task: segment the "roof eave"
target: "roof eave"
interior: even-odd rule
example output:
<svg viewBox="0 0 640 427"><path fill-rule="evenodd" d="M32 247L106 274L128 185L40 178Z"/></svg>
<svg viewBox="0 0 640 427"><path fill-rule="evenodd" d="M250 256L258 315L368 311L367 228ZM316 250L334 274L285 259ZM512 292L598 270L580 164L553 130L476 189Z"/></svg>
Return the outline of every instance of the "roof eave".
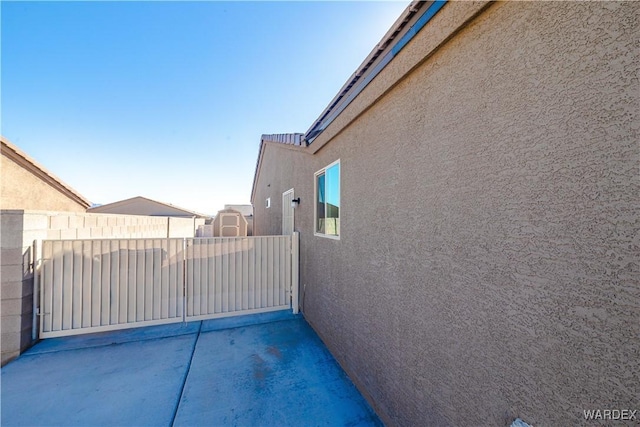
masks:
<svg viewBox="0 0 640 427"><path fill-rule="evenodd" d="M304 135L305 144L310 145L351 102L397 53L406 43L401 43L405 37L411 32L415 23L432 8L437 12L448 0L418 1L412 1L357 69L346 82Z"/></svg>
<svg viewBox="0 0 640 427"><path fill-rule="evenodd" d="M4 137L0 135L0 140L2 147L2 151L6 152L8 157L17 162L34 174L75 202L81 205L86 209L91 206L91 202L74 189L44 167Z"/></svg>

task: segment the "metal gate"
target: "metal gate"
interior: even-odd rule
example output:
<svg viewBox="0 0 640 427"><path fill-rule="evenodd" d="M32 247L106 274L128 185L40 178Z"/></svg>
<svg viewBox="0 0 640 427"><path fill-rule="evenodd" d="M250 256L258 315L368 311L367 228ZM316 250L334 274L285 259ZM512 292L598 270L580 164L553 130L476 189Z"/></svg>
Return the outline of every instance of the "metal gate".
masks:
<svg viewBox="0 0 640 427"><path fill-rule="evenodd" d="M42 256L37 274L39 294L39 329L41 338L46 338L128 328L255 313L293 308L294 313L298 313L298 232L290 236L259 236L235 238L67 240L46 240L42 242Z"/></svg>

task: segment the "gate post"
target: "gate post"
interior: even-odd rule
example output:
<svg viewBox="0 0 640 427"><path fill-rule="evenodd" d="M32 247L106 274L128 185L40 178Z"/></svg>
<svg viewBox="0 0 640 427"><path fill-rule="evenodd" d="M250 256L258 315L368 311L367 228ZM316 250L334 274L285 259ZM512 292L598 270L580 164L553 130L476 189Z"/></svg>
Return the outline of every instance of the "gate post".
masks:
<svg viewBox="0 0 640 427"><path fill-rule="evenodd" d="M299 310L299 232L294 232L291 236L291 245L292 259L291 268L292 298L292 309L294 314L298 314Z"/></svg>
<svg viewBox="0 0 640 427"><path fill-rule="evenodd" d="M41 243L39 240L34 240L32 247L32 256L31 269L33 273L33 308L32 331L32 342L34 342L38 339L39 333L40 322L38 322L40 313L40 277Z"/></svg>
<svg viewBox="0 0 640 427"><path fill-rule="evenodd" d="M188 248L187 241L187 237L183 238L182 263L183 268L182 271L182 321L185 325L187 321L187 269L188 264L187 249Z"/></svg>

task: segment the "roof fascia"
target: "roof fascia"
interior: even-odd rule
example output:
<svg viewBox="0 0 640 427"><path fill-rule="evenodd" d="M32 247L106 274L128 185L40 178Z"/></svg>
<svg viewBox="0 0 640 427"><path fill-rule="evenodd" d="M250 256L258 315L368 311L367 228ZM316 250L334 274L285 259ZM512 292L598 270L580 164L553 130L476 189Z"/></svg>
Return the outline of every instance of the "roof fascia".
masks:
<svg viewBox="0 0 640 427"><path fill-rule="evenodd" d="M311 145L316 138L330 125L355 98L382 70L442 7L446 4L447 0L436 0L428 2L420 1L413 1L396 21L390 29L349 79L311 127L304 135L304 139L307 145Z"/></svg>
<svg viewBox="0 0 640 427"><path fill-rule="evenodd" d="M420 34L425 34L415 43L407 43L399 54L401 60L388 63L384 70L374 79L367 86L351 104L335 117L335 121L326 128L309 147L313 155L339 135L352 123L364 114L410 74L414 70L427 61L461 31L469 25L496 2L489 0L481 0L472 2L465 2L449 1L448 6L434 18L434 25L423 25Z"/></svg>

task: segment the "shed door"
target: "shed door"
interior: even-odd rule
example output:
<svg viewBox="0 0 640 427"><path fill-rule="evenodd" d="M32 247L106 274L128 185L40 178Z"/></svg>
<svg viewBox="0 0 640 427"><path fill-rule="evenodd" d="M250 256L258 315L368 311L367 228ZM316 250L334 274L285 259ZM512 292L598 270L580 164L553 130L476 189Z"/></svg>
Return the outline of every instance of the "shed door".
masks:
<svg viewBox="0 0 640 427"><path fill-rule="evenodd" d="M220 228L219 235L222 237L236 237L240 235L240 218L238 214L234 213L220 213Z"/></svg>
<svg viewBox="0 0 640 427"><path fill-rule="evenodd" d="M294 197L294 189L291 189L283 193L282 200L282 235L289 235L293 234L294 230L294 209L292 206L292 201Z"/></svg>

